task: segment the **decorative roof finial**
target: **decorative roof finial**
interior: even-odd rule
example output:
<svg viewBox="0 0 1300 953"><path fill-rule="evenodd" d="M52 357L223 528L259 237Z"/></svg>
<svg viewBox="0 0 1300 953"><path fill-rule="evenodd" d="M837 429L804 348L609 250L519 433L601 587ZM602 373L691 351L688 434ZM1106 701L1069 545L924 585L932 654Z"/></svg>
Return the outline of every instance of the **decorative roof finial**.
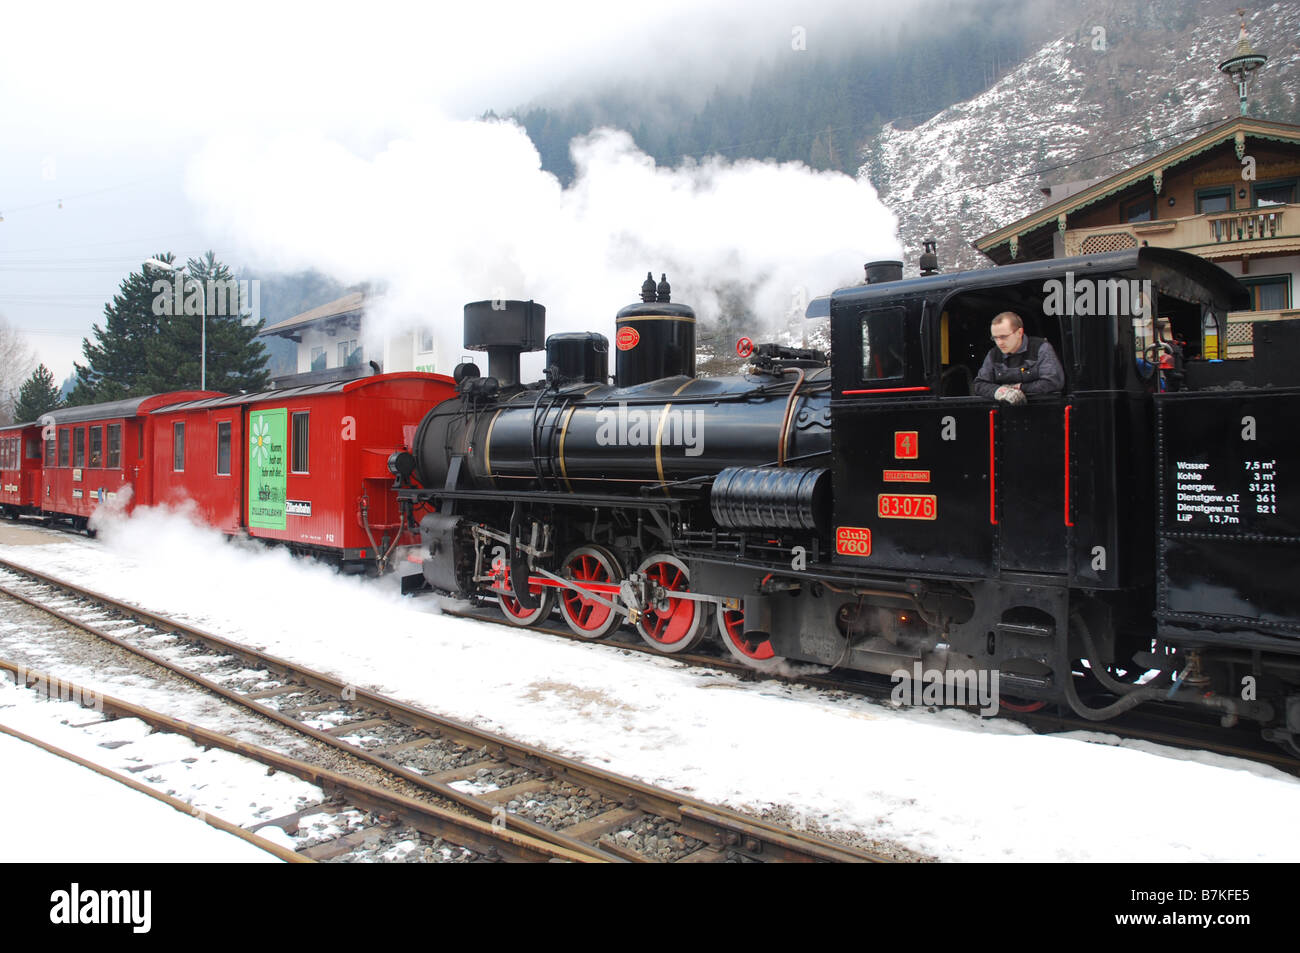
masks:
<svg viewBox="0 0 1300 953"><path fill-rule="evenodd" d="M1244 9L1239 9L1238 14L1241 18L1239 37L1233 56L1220 63L1217 68L1234 81L1238 88L1240 112L1243 116L1247 114L1247 94L1250 77L1253 72L1263 67L1268 56L1256 52L1251 46L1247 37L1244 19Z"/></svg>

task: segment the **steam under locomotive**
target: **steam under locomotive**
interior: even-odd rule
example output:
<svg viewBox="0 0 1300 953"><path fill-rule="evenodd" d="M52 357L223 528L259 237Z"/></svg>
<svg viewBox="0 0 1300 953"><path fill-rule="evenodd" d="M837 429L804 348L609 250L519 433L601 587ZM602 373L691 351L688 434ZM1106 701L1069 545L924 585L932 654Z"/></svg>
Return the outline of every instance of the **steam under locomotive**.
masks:
<svg viewBox="0 0 1300 953"><path fill-rule="evenodd" d="M520 383L519 354L543 348L545 309L533 301L480 302L465 306L465 346L489 353L487 377L470 364L457 367L458 396L432 408L415 434L412 457L393 462L407 508L422 506L420 583L464 598L495 598L510 622L533 626L558 609L576 635L599 639L626 622L663 653L685 652L715 631L732 653L762 667L788 659L869 672L996 673L1003 697L1067 705L1085 718L1104 720L1147 700L1170 700L1259 724L1269 737L1300 752L1300 587L1294 584L1300 529L1300 459L1290 424L1300 413L1298 328L1256 324L1253 359L1222 361L1214 351L1228 312L1249 307L1243 287L1215 265L1178 251L1142 249L903 280L898 262L868 266L868 282L814 301L809 316L829 315L832 354L761 344L739 377L695 377L695 314L648 277L640 301L617 313L612 384L607 338L594 332L545 338L546 380ZM1028 333L1050 341L1066 372L1065 392L1011 406L975 396L971 384L989 347L990 318L1007 309L1021 314ZM1162 368L1157 318L1167 320L1187 359Z"/></svg>

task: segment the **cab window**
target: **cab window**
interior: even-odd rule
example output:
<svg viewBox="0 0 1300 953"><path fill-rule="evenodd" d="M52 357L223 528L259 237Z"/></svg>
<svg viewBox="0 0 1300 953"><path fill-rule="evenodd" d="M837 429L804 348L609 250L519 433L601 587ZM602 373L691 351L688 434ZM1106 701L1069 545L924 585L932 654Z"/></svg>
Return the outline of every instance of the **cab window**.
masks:
<svg viewBox="0 0 1300 953"><path fill-rule="evenodd" d="M860 381L865 384L880 381L901 379L904 374L904 313L902 309L893 309L864 315L861 320Z"/></svg>

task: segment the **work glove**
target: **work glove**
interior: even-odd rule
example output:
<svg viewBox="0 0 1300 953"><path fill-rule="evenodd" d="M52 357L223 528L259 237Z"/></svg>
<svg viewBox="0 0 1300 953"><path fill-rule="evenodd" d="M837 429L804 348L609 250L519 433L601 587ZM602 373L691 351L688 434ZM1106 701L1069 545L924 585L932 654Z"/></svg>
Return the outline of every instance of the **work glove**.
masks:
<svg viewBox="0 0 1300 953"><path fill-rule="evenodd" d="M996 400L1004 402L1011 405L1022 405L1026 403L1026 396L1020 389L1011 385L1001 385L996 390L994 396Z"/></svg>

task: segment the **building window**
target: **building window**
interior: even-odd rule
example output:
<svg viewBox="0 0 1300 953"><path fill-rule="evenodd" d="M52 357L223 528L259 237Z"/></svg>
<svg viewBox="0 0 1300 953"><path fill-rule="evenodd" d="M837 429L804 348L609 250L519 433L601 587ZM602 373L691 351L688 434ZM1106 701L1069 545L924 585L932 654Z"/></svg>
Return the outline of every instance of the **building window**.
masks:
<svg viewBox="0 0 1300 953"><path fill-rule="evenodd" d="M222 422L217 425L217 475L230 475L231 432L231 422Z"/></svg>
<svg viewBox="0 0 1300 953"><path fill-rule="evenodd" d="M107 439L107 467L111 469L119 469L121 465L121 444L122 424L114 424L108 426Z"/></svg>
<svg viewBox="0 0 1300 953"><path fill-rule="evenodd" d="M344 367L356 366L362 363L362 349L358 347L358 342L354 340L339 342L338 347L338 366Z"/></svg>
<svg viewBox="0 0 1300 953"><path fill-rule="evenodd" d="M1225 212L1232 210L1232 197L1233 193L1231 188L1219 188L1215 189L1205 189L1196 191L1196 214Z"/></svg>
<svg viewBox="0 0 1300 953"><path fill-rule="evenodd" d="M1260 184L1256 183L1252 189L1254 206L1261 207L1294 203L1296 194L1296 179L1283 181Z"/></svg>
<svg viewBox="0 0 1300 953"><path fill-rule="evenodd" d="M102 468L103 464L102 453L102 447L103 431L99 426L90 428L89 437L89 468Z"/></svg>
<svg viewBox="0 0 1300 953"><path fill-rule="evenodd" d="M85 428L76 428L74 432L73 443L73 468L85 468Z"/></svg>
<svg viewBox="0 0 1300 953"><path fill-rule="evenodd" d="M305 412L292 413L291 458L291 473L309 473L308 444L308 426L309 414Z"/></svg>
<svg viewBox="0 0 1300 953"><path fill-rule="evenodd" d="M313 347L311 350L311 359L310 370L315 371L324 370L326 367L326 349L322 346L320 347Z"/></svg>
<svg viewBox="0 0 1300 953"><path fill-rule="evenodd" d="M1152 197L1149 196L1126 203L1122 206L1121 223L1134 223L1150 221L1154 218L1154 203Z"/></svg>
<svg viewBox="0 0 1300 953"><path fill-rule="evenodd" d="M173 471L182 473L185 469L185 423L176 421L173 425Z"/></svg>
<svg viewBox="0 0 1300 953"><path fill-rule="evenodd" d="M1247 288L1251 295L1252 301L1251 310L1260 311L1283 310L1290 308L1289 275L1256 278L1243 278L1239 279Z"/></svg>
<svg viewBox="0 0 1300 953"><path fill-rule="evenodd" d="M70 429L66 428L61 428L58 432L58 466L65 468L69 466Z"/></svg>
<svg viewBox="0 0 1300 953"><path fill-rule="evenodd" d="M419 331L419 352L426 353L432 352L434 348L433 339L433 334L430 328Z"/></svg>

